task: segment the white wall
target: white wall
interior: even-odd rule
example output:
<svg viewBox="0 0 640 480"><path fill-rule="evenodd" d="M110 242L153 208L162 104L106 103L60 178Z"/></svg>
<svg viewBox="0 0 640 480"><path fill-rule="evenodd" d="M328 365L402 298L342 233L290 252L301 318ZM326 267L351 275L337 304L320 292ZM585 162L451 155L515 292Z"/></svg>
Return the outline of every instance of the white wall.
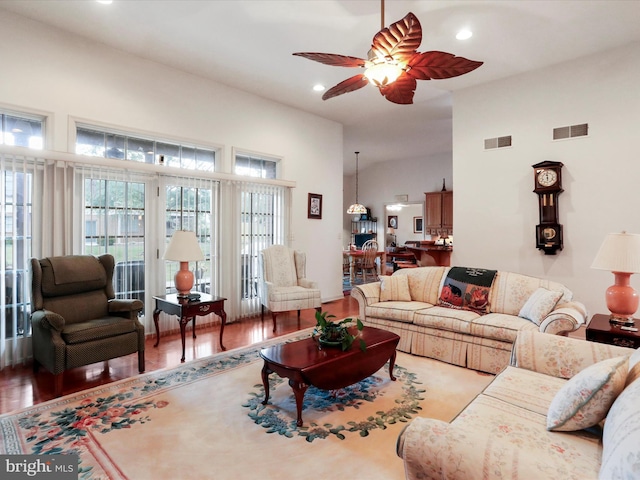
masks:
<svg viewBox="0 0 640 480"><path fill-rule="evenodd" d="M494 268L550 278L565 284L574 292L576 299L585 303L591 313L607 313L604 290L613 283L613 274L589 268L606 233L623 231L640 234L640 220L637 209L640 204L640 155L637 142L640 119L640 43L627 47L454 93L453 153L455 245L452 264ZM564 249L555 256L546 256L535 248L535 225L539 223L537 196L533 192L533 164L546 160L563 162L563 192L559 198L559 222L564 225ZM582 123L589 123L589 137L552 141L552 128ZM513 147L484 152L482 140L504 135L513 135ZM640 290L640 275L633 275L632 284Z"/></svg>
<svg viewBox="0 0 640 480"><path fill-rule="evenodd" d="M231 155L234 148L282 157L284 178L297 182L293 194L291 246L307 251L307 276L319 282L324 301L341 297L341 253L343 222L342 167L342 125L207 80L100 45L5 12L0 19L3 40L0 44L0 105L17 109L32 109L50 112L53 143L47 149L58 151L73 151L67 144L71 117L110 124L117 127L222 146L223 171L231 171ZM324 195L322 220L307 220L307 196L309 192ZM223 295L235 294L230 286Z"/></svg>
<svg viewBox="0 0 640 480"><path fill-rule="evenodd" d="M372 216L378 218L377 227L379 245L384 245L384 236L386 229L384 205L396 202L396 195L408 195L408 202L425 202L424 192L438 191L442 190L442 182L444 177L447 190L453 189L451 156L448 152L440 155L424 158L401 161L390 160L372 165L367 168L359 170L358 195L359 202L367 207L371 208ZM343 212L355 201L355 175L344 177L344 207ZM344 243L348 243L352 217L343 213ZM360 156L362 160L367 152L363 152ZM407 239L397 238L400 242Z"/></svg>

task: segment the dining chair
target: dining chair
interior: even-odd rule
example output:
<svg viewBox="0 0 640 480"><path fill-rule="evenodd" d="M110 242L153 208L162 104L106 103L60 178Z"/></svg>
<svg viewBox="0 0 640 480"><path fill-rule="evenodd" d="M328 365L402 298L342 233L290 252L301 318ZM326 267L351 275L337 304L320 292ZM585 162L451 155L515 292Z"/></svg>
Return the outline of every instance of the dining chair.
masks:
<svg viewBox="0 0 640 480"><path fill-rule="evenodd" d="M356 278L359 272L361 274L363 283L366 283L368 274L373 275L373 281L378 280L377 263L378 243L374 240L369 240L363 244L362 250L363 254L356 266Z"/></svg>

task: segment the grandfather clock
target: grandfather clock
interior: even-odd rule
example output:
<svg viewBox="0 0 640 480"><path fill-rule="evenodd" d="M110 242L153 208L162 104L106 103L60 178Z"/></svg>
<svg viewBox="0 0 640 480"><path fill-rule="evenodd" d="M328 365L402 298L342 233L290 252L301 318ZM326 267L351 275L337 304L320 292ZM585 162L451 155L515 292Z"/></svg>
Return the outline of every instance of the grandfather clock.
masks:
<svg viewBox="0 0 640 480"><path fill-rule="evenodd" d="M539 219L540 223L536 226L536 247L541 250L547 255L555 255L557 251L563 249L563 237L562 226L559 222L558 215L558 197L562 190L561 176L563 164L561 162L545 161L532 166L534 170L534 192L538 195L539 207Z"/></svg>

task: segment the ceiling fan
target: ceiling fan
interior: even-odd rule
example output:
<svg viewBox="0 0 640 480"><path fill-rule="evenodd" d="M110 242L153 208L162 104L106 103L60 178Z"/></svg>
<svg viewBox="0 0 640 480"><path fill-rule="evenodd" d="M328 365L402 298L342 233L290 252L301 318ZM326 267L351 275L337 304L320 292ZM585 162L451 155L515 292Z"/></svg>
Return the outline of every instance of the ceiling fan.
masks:
<svg viewBox="0 0 640 480"><path fill-rule="evenodd" d="M438 51L416 52L422 40L422 28L416 16L410 12L402 19L384 29L384 0L381 0L381 30L374 36L367 60L355 57L326 53L296 52L292 54L328 65L335 66L365 68L364 72L347 79L334 86L323 95L322 99L326 100L361 88L371 82L379 88L380 92L388 101L398 104L412 104L418 80L444 79L466 74L481 66L483 62L475 61L449 53Z"/></svg>

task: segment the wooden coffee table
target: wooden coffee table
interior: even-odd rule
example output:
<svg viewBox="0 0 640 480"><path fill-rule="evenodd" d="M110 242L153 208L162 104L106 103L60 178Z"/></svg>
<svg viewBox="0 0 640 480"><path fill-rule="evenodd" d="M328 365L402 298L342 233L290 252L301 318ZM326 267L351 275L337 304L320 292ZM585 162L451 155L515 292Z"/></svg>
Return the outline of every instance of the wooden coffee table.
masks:
<svg viewBox="0 0 640 480"><path fill-rule="evenodd" d="M312 385L320 389L329 390L343 388L363 380L376 372L389 361L389 372L391 380L396 381L393 372L396 355L396 348L400 337L393 333L373 327L365 327L361 334L367 345L366 353L361 351L357 338L349 350L343 352L340 348L320 347L317 341L310 337L299 341L272 346L261 350L260 355L264 362L262 377L265 393L263 404L267 404L269 397L269 388L268 375L275 372L282 378L289 378L289 384L293 389L297 410L297 426L303 426L302 418L303 396L308 387Z"/></svg>

